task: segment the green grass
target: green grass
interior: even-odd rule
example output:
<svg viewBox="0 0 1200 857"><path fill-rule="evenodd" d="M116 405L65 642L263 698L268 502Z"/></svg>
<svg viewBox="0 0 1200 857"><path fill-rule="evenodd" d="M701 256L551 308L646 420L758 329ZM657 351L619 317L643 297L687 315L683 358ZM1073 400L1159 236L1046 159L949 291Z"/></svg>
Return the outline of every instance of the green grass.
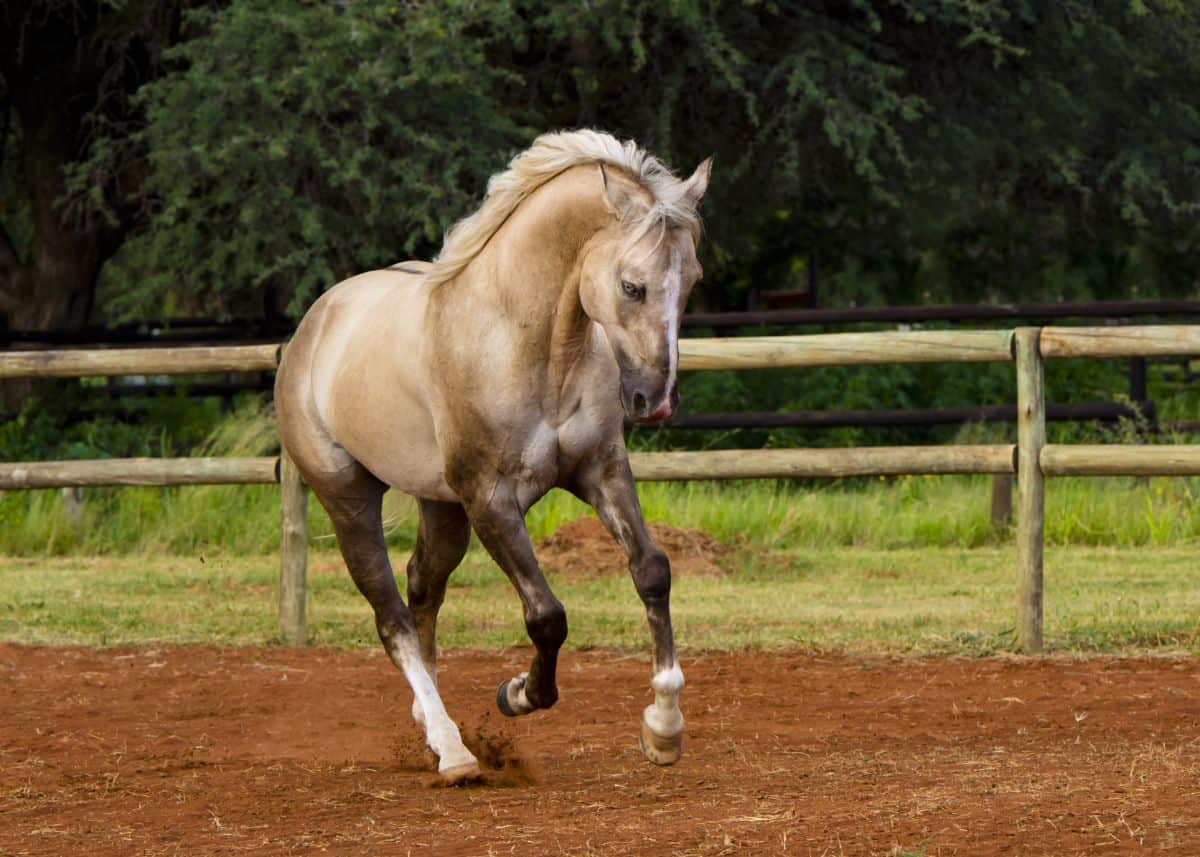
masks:
<svg viewBox="0 0 1200 857"><path fill-rule="evenodd" d="M687 649L781 648L880 653L985 654L1012 648L1014 553L1011 547L890 549L809 547L788 550L768 561L747 553L740 571L722 578L684 577L675 581L673 604L678 640ZM172 642L241 645L272 643L275 637L277 559L271 555L243 558L221 555L120 558L0 558L0 639L35 643L122 644ZM1200 651L1200 568L1194 549L1150 547L1131 550L1075 546L1049 548L1046 561L1046 642L1050 651ZM443 647L496 647L526 643L519 605L510 585L484 554L474 549L454 577L442 616L440 636ZM576 581L552 575L551 583L569 611L571 647L610 646L643 650L648 644L644 613L626 576ZM336 553L316 552L311 562L309 616L312 642L342 647L377 646L368 607L354 588Z"/></svg>
<svg viewBox="0 0 1200 857"><path fill-rule="evenodd" d="M891 548L1003 546L1010 534L994 532L989 519L990 481L983 477L901 477L896 479L802 485L771 481L642 485L638 490L648 519L705 530L721 540L750 543L773 549L840 547ZM73 525L57 491L0 493L0 554L14 556L255 554L276 551L279 537L279 494L276 486L217 486L213 487L92 489L85 493L84 521ZM1046 535L1048 544L1131 547L1185 545L1200 541L1200 479L1061 478L1048 481ZM564 522L590 511L563 491L554 491L532 509L527 519L532 537L542 539ZM399 550L412 547L416 525L415 504L393 491L384 502L390 544ZM330 524L318 502L310 503L309 533L314 547L333 544Z"/></svg>
<svg viewBox="0 0 1200 857"><path fill-rule="evenodd" d="M995 532L989 520L990 480L983 477L905 477L820 483L774 482L647 484L638 488L649 519L699 529L744 548L737 572L723 579L682 578L676 582L674 606L681 642L694 648L781 647L858 651L982 653L1011 649L1015 562L1011 532ZM271 642L274 635L276 558L279 535L279 491L275 486L89 489L82 521L72 522L57 491L0 493L0 639L99 645L164 641L242 644ZM1199 649L1200 479L1051 479L1047 488L1046 634L1049 648L1061 650ZM499 646L525 642L517 601L498 569L475 547L455 579L442 624L446 645ZM328 520L316 502L310 504L309 533L314 552L310 616L314 642L342 646L375 644L368 611L337 558ZM572 645L645 646L644 616L628 580L553 581L571 613ZM274 426L256 409L223 421L196 454L254 455L272 452ZM535 541L589 510L569 495L556 490L531 510L527 521ZM417 520L411 499L389 494L385 507L389 540L399 569L412 545Z"/></svg>

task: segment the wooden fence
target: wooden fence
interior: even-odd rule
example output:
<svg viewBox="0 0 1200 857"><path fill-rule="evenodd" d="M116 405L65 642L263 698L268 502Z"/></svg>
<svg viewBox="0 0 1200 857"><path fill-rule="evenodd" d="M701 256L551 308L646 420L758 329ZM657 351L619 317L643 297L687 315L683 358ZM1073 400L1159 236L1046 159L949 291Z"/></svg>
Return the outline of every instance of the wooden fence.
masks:
<svg viewBox="0 0 1200 857"><path fill-rule="evenodd" d="M1017 645L1032 653L1042 648L1044 477L1068 475L1200 475L1200 446L1094 445L1047 445L1042 367L1046 359L1200 355L1200 326L1162 326L1051 327L993 331L886 332L680 340L680 370L755 369L935 362L1016 362L1018 435L1017 444L837 449L784 449L635 453L630 456L635 478L644 481L950 474L1016 474L1018 487ZM283 494L280 580L280 634L286 643L305 642L306 490L286 456L280 458L206 458L0 463L0 490L75 486L279 483ZM150 375L272 370L278 365L279 345L217 347L9 352L0 355L0 378Z"/></svg>

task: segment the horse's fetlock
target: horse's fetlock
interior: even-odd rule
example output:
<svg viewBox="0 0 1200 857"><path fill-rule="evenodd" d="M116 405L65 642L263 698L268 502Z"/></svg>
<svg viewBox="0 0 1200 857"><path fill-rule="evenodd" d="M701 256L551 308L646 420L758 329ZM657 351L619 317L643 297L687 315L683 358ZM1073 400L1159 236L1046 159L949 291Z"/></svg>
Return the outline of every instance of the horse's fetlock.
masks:
<svg viewBox="0 0 1200 857"><path fill-rule="evenodd" d="M553 707L558 700L559 696L558 690L556 686L552 686L546 689L541 689L531 685L527 685L525 689L526 698L535 709L547 709Z"/></svg>

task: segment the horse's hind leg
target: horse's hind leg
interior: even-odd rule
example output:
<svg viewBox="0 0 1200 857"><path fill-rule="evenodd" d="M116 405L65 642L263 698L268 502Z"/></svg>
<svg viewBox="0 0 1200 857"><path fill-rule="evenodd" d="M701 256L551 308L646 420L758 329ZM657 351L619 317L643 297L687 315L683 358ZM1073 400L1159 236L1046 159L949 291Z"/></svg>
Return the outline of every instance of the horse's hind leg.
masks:
<svg viewBox="0 0 1200 857"><path fill-rule="evenodd" d="M464 509L460 504L425 500L418 500L420 519L415 550L407 568L408 605L413 615L423 661L436 686L436 627L438 612L443 602L448 578L461 561L469 544L470 526ZM414 698L413 718L423 725L423 713L419 699Z"/></svg>
<svg viewBox="0 0 1200 857"><path fill-rule="evenodd" d="M382 523L382 497L387 487L351 458L328 479L310 479L310 485L332 520L340 549L355 583L374 609L377 630L387 653L409 682L421 712L428 745L439 758L439 773L450 783L478 777L480 773L476 759L464 745L458 728L448 716L422 655L414 616L401 598L387 554Z"/></svg>

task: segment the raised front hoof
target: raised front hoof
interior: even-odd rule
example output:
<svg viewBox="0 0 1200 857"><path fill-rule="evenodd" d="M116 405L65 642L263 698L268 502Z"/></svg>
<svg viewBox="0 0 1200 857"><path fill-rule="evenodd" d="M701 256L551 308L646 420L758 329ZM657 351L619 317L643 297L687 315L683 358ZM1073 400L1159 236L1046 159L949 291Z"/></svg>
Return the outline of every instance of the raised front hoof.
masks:
<svg viewBox="0 0 1200 857"><path fill-rule="evenodd" d="M438 771L442 784L446 786L457 786L482 780L482 772L476 761L444 769Z"/></svg>
<svg viewBox="0 0 1200 857"><path fill-rule="evenodd" d="M647 724L643 721L639 738L639 746L644 756L651 762L657 765L666 766L676 763L682 757L682 746L683 732L669 737L660 736L651 731Z"/></svg>
<svg viewBox="0 0 1200 857"><path fill-rule="evenodd" d="M500 712L508 717L515 717L530 713L533 709L526 697L524 691L526 676L523 674L515 678L506 680L499 685L496 697L496 703Z"/></svg>

